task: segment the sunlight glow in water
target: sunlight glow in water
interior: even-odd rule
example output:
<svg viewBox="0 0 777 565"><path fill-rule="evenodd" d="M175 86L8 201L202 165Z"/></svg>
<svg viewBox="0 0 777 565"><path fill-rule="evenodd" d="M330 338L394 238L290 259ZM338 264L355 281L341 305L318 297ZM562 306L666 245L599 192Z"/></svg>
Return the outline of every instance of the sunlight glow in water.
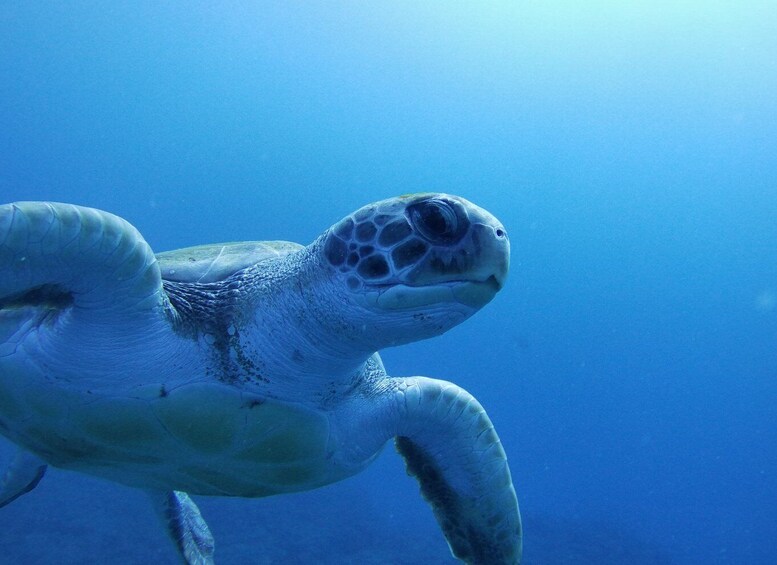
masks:
<svg viewBox="0 0 777 565"><path fill-rule="evenodd" d="M756 309L762 312L772 312L777 306L777 292L769 289L765 289L756 296L755 303Z"/></svg>

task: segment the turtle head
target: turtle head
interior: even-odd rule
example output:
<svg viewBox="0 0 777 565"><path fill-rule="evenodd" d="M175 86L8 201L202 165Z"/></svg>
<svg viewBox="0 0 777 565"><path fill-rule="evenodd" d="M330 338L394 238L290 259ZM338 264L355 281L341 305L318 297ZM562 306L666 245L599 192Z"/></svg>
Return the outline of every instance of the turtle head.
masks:
<svg viewBox="0 0 777 565"><path fill-rule="evenodd" d="M502 224L485 210L460 197L435 192L397 197L365 206L337 223L322 236L321 256L332 282L358 313L354 322L361 321L364 328L374 328L389 341L381 346L413 341L440 334L467 318L491 300L504 284L509 265L509 240Z"/></svg>

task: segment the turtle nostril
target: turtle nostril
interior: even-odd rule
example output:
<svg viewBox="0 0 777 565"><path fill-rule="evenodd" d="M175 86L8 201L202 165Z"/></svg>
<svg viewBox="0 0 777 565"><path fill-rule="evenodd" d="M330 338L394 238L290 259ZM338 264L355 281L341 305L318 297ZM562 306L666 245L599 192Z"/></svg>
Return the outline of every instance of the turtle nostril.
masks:
<svg viewBox="0 0 777 565"><path fill-rule="evenodd" d="M504 230L500 228L497 228L495 232L495 233L498 238L502 238L506 236L506 234Z"/></svg>

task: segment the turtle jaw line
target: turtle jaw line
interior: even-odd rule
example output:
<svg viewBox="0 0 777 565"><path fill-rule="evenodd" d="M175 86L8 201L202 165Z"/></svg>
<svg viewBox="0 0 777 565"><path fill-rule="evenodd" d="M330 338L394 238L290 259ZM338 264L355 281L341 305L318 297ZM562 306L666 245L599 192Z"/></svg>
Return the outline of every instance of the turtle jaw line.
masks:
<svg viewBox="0 0 777 565"><path fill-rule="evenodd" d="M492 287L496 293L504 287L504 281L499 280L496 275L491 275L484 279L456 279L446 280L438 283L426 284L400 283L379 283L366 285L367 291L375 291L382 292L391 288L400 286L412 289L416 289L442 287L455 287L461 285L482 285Z"/></svg>
<svg viewBox="0 0 777 565"><path fill-rule="evenodd" d="M492 300L496 294L503 286L501 282L497 280L496 276L492 275L483 281L463 281L457 284L452 289L456 301L475 310L479 309Z"/></svg>
<svg viewBox="0 0 777 565"><path fill-rule="evenodd" d="M366 294L368 301L380 309L393 310L416 310L437 305L462 305L474 312L489 302L502 287L501 283L494 274L483 280L462 279L448 280L434 284L407 284L403 283L385 284L373 284L369 286Z"/></svg>

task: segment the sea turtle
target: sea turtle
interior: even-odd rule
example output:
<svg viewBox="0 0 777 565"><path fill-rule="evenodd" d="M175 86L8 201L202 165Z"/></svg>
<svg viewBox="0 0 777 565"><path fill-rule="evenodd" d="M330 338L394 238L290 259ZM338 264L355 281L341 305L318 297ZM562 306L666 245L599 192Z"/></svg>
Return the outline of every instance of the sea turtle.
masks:
<svg viewBox="0 0 777 565"><path fill-rule="evenodd" d="M475 398L453 383L422 377L389 377L376 350L442 334L483 307L503 285L509 265L509 241L504 228L490 213L455 195L424 193L392 198L365 206L332 226L308 246L277 241L205 245L155 255L137 230L123 219L103 211L62 203L22 202L0 206L0 431L20 448L0 484L0 507L35 487L49 464L98 476L148 491L186 564L213 563L214 539L189 494L258 497L316 488L364 470L391 438L434 512L454 556L468 563L496 565L521 562L521 521L506 457L491 421Z"/></svg>

